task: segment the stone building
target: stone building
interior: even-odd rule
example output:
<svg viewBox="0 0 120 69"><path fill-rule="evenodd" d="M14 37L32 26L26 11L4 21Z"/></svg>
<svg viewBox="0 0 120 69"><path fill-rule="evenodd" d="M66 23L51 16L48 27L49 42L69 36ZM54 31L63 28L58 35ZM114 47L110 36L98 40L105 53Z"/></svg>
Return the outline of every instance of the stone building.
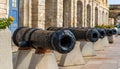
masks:
<svg viewBox="0 0 120 69"><path fill-rule="evenodd" d="M7 17L9 13L9 9L8 11L9 7L8 9L9 4L8 0L0 0L0 18Z"/></svg>
<svg viewBox="0 0 120 69"><path fill-rule="evenodd" d="M0 17L2 17L8 15L17 15L17 13L15 14L8 14L10 13L10 9L13 8L18 7L18 16L19 17L15 16L16 20L18 17L18 19L19 20L15 21L18 25L19 26L37 27L45 29L51 26L63 27L93 27L97 25L106 24L108 24L108 10L109 12L108 5L108 0L0 0L0 5L4 5L4 7L0 6L0 13L0 14L4 14L3 13L2 11L5 11L4 15L1 15ZM18 26L14 25L16 23L13 23L12 26L16 27ZM16 2L18 4L13 4ZM10 6L11 4L12 6L12 7ZM9 8L7 7L8 5L9 7ZM8 4L9 2L9 6ZM6 3L3 3L4 2ZM8 12L9 10L9 13Z"/></svg>
<svg viewBox="0 0 120 69"><path fill-rule="evenodd" d="M116 5L110 5L110 18L114 18L115 22L113 23L118 24L120 24L120 4Z"/></svg>

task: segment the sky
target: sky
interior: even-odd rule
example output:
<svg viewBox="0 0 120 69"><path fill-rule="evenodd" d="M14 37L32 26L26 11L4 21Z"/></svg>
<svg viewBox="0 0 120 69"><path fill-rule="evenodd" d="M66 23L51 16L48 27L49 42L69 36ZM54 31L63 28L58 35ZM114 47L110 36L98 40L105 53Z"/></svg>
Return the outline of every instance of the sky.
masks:
<svg viewBox="0 0 120 69"><path fill-rule="evenodd" d="M109 4L120 4L120 0L108 0L109 2Z"/></svg>

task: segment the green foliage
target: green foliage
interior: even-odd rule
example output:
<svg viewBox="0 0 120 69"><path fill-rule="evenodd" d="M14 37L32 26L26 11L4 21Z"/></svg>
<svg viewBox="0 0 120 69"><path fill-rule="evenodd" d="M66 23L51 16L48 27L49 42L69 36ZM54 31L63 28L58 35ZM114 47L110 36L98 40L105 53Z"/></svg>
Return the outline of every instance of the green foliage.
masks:
<svg viewBox="0 0 120 69"><path fill-rule="evenodd" d="M110 24L111 25L106 25L102 24L102 25L95 26L95 28L114 28L114 25Z"/></svg>
<svg viewBox="0 0 120 69"><path fill-rule="evenodd" d="M4 18L0 19L0 29L4 29L9 26L11 25L14 20L15 19L11 16L8 18Z"/></svg>
<svg viewBox="0 0 120 69"><path fill-rule="evenodd" d="M105 28L107 27L103 24L101 25L95 26L95 28Z"/></svg>

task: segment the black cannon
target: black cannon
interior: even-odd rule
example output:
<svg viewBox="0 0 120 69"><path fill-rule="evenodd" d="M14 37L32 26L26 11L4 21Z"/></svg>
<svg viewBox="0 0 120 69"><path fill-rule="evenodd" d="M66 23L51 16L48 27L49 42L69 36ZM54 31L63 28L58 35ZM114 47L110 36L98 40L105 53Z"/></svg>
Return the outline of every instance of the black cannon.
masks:
<svg viewBox="0 0 120 69"><path fill-rule="evenodd" d="M107 35L106 34L105 30L100 28L96 28L97 30L100 34L100 38L103 38Z"/></svg>
<svg viewBox="0 0 120 69"><path fill-rule="evenodd" d="M56 30L62 30L60 29L64 30L62 29L67 29L71 31L75 36L76 40L84 40L88 41L95 42L99 39L99 32L95 29L89 29L75 28L65 28L59 27L61 28L55 27L50 27L46 30L58 31Z"/></svg>
<svg viewBox="0 0 120 69"><path fill-rule="evenodd" d="M99 33L99 38L104 38L106 36L106 32L105 29L100 28L96 28L86 27L81 27L81 29L96 29Z"/></svg>
<svg viewBox="0 0 120 69"><path fill-rule="evenodd" d="M108 36L112 36L113 34L113 33L112 29L107 29L106 27L105 32L106 30L106 35Z"/></svg>
<svg viewBox="0 0 120 69"><path fill-rule="evenodd" d="M116 29L112 29L112 34L115 35L117 34L117 30Z"/></svg>
<svg viewBox="0 0 120 69"><path fill-rule="evenodd" d="M25 48L23 47L29 47L37 49L39 48L42 49L49 49L58 51L60 53L65 54L70 52L74 47L75 42L75 38L72 32L71 34L71 31L67 30L51 31L42 30L37 28L29 28L25 27L21 27L17 29L16 30L14 33L12 38L14 43L19 47Z"/></svg>

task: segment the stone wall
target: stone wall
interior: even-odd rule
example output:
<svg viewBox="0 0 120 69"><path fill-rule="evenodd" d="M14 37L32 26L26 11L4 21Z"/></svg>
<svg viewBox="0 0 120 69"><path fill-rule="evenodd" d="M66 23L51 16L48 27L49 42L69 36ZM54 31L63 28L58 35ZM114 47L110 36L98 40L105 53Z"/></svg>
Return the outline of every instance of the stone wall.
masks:
<svg viewBox="0 0 120 69"><path fill-rule="evenodd" d="M114 24L114 18L109 18L109 24L115 25Z"/></svg>
<svg viewBox="0 0 120 69"><path fill-rule="evenodd" d="M23 14L21 13L27 12L29 11L29 15L28 13L24 15L20 15L20 18L22 18L22 16L27 17L27 21L25 22L21 22L24 24L22 24L23 26L26 25L30 27L37 27L45 29L51 26L64 27L93 27L97 25L106 24L108 24L108 1L106 0L101 0L103 1L99 0L33 0L35 1L31 0L26 0L29 5L26 6L28 6L27 9L29 9L25 11L26 8L22 8L20 9L24 9L24 12L20 13ZM25 4L27 3L22 3ZM30 1L32 2L29 2Z"/></svg>
<svg viewBox="0 0 120 69"><path fill-rule="evenodd" d="M19 26L26 26L31 27L31 16L32 18L31 13L31 9L32 11L31 6L31 0L20 0L19 3Z"/></svg>
<svg viewBox="0 0 120 69"><path fill-rule="evenodd" d="M9 3L8 0L0 0L0 18L3 18L8 16L8 7Z"/></svg>

